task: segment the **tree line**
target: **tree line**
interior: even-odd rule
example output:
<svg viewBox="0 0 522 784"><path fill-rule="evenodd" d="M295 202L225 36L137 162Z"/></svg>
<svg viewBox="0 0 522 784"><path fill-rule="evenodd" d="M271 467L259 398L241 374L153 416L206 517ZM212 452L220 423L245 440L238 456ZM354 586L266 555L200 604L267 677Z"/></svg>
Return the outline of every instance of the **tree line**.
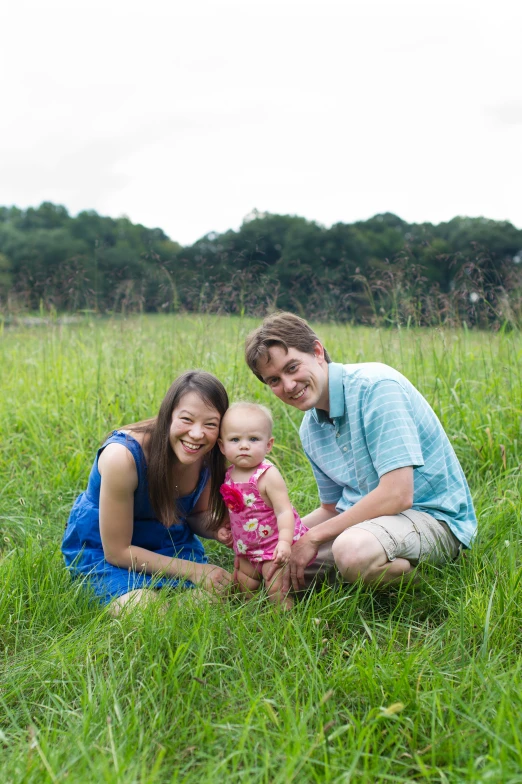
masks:
<svg viewBox="0 0 522 784"><path fill-rule="evenodd" d="M522 232L507 221L459 217L440 224L409 224L390 212L350 224L338 223L329 228L297 216L252 212L237 231L208 234L189 247L183 247L158 228L147 228L124 217L113 219L85 210L73 218L63 206L45 202L37 208L0 207L0 303L4 312L50 308L60 312L92 311L102 313L199 311L261 315L274 308L288 309L312 318L344 320L356 323L413 323L417 324L520 325L522 317Z"/></svg>

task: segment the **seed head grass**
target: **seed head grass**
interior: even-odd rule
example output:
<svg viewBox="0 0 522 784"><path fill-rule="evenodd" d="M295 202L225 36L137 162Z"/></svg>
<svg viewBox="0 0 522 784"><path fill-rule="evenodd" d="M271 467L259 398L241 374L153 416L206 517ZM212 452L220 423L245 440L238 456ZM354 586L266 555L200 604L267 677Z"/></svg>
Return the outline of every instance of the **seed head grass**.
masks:
<svg viewBox="0 0 522 784"><path fill-rule="evenodd" d="M195 315L86 321L38 330L5 330L0 340L2 449L0 471L0 760L3 782L211 783L218 781L276 784L295 782L522 782L521 583L522 341L519 334L411 329L377 330L336 325L316 325L335 362L384 361L404 373L424 394L443 423L468 477L481 527L474 547L446 568L424 567L419 585L378 591L360 585L327 587L305 594L288 613L273 607L262 592L248 604L235 598L219 603L196 601L189 592L160 595L160 601L112 620L83 586L71 581L63 566L59 546L72 501L85 487L96 449L111 429L155 414L170 383L180 372L196 366L217 374L233 399L251 399L271 407L275 421L273 458L284 474L295 506L304 515L319 504L313 477L299 444L300 412L283 405L245 368L242 351L244 336L256 323L246 319ZM209 542L209 561L231 569L231 551Z"/></svg>

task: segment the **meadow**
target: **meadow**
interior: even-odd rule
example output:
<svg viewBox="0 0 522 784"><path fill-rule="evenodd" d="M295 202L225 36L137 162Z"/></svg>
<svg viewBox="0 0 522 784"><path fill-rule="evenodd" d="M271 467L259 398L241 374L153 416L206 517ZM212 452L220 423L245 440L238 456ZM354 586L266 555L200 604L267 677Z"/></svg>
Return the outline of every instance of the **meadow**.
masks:
<svg viewBox="0 0 522 784"><path fill-rule="evenodd" d="M468 477L481 527L474 547L446 569L424 568L418 585L381 591L342 585L307 594L288 614L277 610L261 595L249 604L233 598L217 605L177 601L113 620L65 573L58 545L74 498L84 488L96 449L108 430L155 413L173 377L189 367L202 367L222 379L232 399L254 398L274 411L276 444L272 456L286 477L295 506L303 515L319 503L312 474L298 443L299 412L283 405L247 370L242 357L244 335L256 324L248 319L199 315L96 320L88 317L76 324L6 329L0 337L0 395L0 779L5 784L48 782L104 782L130 784L242 782L266 784L293 782L522 782L522 561L522 341L520 334L417 329L385 330L336 325L315 325L335 362L384 361L399 369L422 391L441 419ZM230 567L231 553L213 542L207 546L211 561Z"/></svg>

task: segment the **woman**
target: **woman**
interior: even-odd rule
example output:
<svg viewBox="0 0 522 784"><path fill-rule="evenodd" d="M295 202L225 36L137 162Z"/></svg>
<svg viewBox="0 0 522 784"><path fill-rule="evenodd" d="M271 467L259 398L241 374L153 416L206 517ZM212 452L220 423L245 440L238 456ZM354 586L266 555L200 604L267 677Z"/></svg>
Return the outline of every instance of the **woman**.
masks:
<svg viewBox="0 0 522 784"><path fill-rule="evenodd" d="M215 522L224 520L226 513L219 491L224 475L224 460L217 443L221 418L228 407L227 392L217 378L203 371L187 371L170 386L156 418L128 425L112 433L98 451L89 479L87 490L78 497L71 512L62 543L65 561L73 576L84 578L92 587L101 604L111 604L110 611L116 616L128 601L141 602L153 596L150 588L197 585L210 592L224 592L232 582L232 575L222 568L208 564L203 546L194 534L215 535L207 532L208 516Z"/></svg>

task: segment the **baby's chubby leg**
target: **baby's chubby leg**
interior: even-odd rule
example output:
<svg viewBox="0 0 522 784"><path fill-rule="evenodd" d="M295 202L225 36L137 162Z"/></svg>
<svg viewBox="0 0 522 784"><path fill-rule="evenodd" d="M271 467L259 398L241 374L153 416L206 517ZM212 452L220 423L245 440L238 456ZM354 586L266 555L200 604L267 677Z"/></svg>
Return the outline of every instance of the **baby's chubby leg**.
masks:
<svg viewBox="0 0 522 784"><path fill-rule="evenodd" d="M283 606L284 609L289 609L293 607L294 602L291 596L286 592L282 592L283 576L284 571L289 568L287 564L279 568L274 572L274 561L264 561L262 564L262 572L268 596L271 602Z"/></svg>
<svg viewBox="0 0 522 784"><path fill-rule="evenodd" d="M234 572L237 584L238 584L240 593L246 598L252 598L255 591L259 590L261 583L261 576L255 567L250 562L248 559L242 556L237 556L237 567Z"/></svg>

